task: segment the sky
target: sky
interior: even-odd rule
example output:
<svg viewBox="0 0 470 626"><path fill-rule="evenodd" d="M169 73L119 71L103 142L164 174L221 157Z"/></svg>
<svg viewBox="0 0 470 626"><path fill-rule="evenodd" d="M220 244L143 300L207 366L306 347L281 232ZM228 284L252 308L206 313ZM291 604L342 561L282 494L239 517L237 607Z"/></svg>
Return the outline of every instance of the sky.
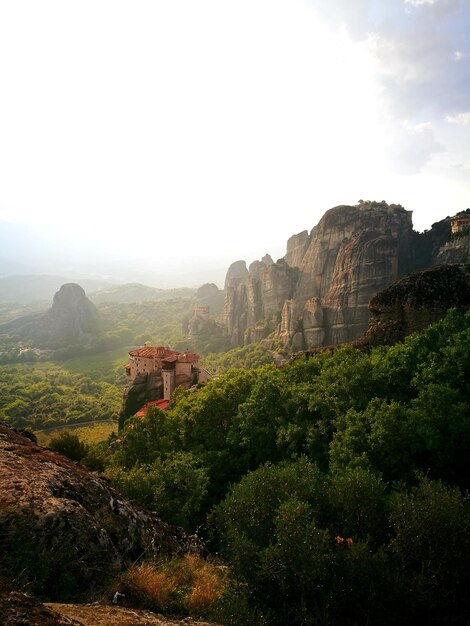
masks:
<svg viewBox="0 0 470 626"><path fill-rule="evenodd" d="M283 255L288 236L314 226L329 207L371 199L399 203L412 212L416 230L424 230L436 221L470 206L470 0L91 0L0 0L0 225L24 261L67 263L79 258L94 264L130 263L199 272L243 258L249 262L270 252L274 259Z"/></svg>

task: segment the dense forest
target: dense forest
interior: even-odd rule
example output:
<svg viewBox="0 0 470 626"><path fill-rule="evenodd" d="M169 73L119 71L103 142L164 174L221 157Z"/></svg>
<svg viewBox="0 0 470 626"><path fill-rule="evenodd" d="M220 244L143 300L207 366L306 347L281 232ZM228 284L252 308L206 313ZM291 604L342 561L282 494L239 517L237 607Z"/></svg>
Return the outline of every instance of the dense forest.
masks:
<svg viewBox="0 0 470 626"><path fill-rule="evenodd" d="M124 375L122 365L102 369L101 377L109 380L97 380L80 372L71 371L51 362L43 362L36 364L0 366L0 417L16 427L38 430L57 426L106 420L117 420L121 401ZM70 364L69 368L73 369L74 364Z"/></svg>
<svg viewBox="0 0 470 626"><path fill-rule="evenodd" d="M219 619L228 624L466 624L470 555L470 504L468 498L470 464L470 315L451 311L444 320L392 347L378 347L366 353L349 346L327 351L279 368L269 364L253 370L232 369L193 394L177 389L169 411L149 410L144 419L130 418L113 455L105 459L107 477L129 497L149 508L157 510L166 521L181 525L188 531L198 530L231 568L231 583L219 604Z"/></svg>
<svg viewBox="0 0 470 626"><path fill-rule="evenodd" d="M178 387L166 412L150 409L144 418L129 418L118 440L84 445L71 433L63 433L48 445L105 474L123 494L188 532L200 534L219 566L228 567L223 593L205 614L226 625L251 626L291 624L343 625L382 624L467 624L466 597L470 590L470 502L468 496L470 469L470 315L453 310L440 322L394 346L362 350L348 346L304 356L280 368L273 363L273 353L260 344L205 357L204 364L220 375L193 394ZM111 353L52 362L28 363L1 367L0 417L19 427L38 428L116 418L122 394L124 348ZM159 326L153 326L153 304L108 306L109 321L120 318L117 332L137 338L137 329L143 329L138 340L176 336L189 303L173 301L163 303L168 314L159 317Z"/></svg>

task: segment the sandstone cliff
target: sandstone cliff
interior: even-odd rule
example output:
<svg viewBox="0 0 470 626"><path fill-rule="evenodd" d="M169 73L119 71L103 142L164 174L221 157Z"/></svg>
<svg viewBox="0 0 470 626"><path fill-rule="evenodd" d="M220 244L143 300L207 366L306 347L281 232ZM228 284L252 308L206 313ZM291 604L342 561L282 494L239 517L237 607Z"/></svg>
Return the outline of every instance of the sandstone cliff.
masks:
<svg viewBox="0 0 470 626"><path fill-rule="evenodd" d="M74 283L69 283L61 286L60 290L54 295L52 307L47 318L50 343L61 344L71 342L83 342L97 334L100 324L100 316L95 306L87 297L82 287Z"/></svg>
<svg viewBox="0 0 470 626"><path fill-rule="evenodd" d="M161 373L155 371L147 374L142 374L135 377L131 384L127 385L124 390L119 417L119 428L121 428L126 420L133 415L148 402L154 401L163 398L163 381Z"/></svg>
<svg viewBox="0 0 470 626"><path fill-rule="evenodd" d="M452 239L444 244L439 251L437 258L437 263L441 264L464 263L470 261L470 232L466 232L458 236L452 237Z"/></svg>
<svg viewBox="0 0 470 626"><path fill-rule="evenodd" d="M229 268L225 284L225 302L223 319L233 347L259 340L273 331L286 347L293 350L299 350L350 341L358 337L367 329L369 316L368 303L374 295L395 281L404 268L413 264L413 234L411 214L399 205L389 205L383 202L362 202L355 206L339 206L328 211L309 234L305 231L288 239L286 256L273 264L255 261L247 271L245 261L238 261Z"/></svg>
<svg viewBox="0 0 470 626"><path fill-rule="evenodd" d="M87 298L84 290L80 285L73 283L68 283L61 286L59 291L55 293L51 309L46 314L37 314L21 317L4 324L0 325L0 332L18 334L23 340L30 339L34 341L35 345L42 347L55 348L73 344L88 346L99 334L101 325L99 313L94 304Z"/></svg>
<svg viewBox="0 0 470 626"><path fill-rule="evenodd" d="M222 320L227 330L232 346L238 346L260 340L276 328L279 323L282 307L285 301L291 298L298 273L295 268L290 267L285 260L281 259L274 263L264 257L264 260L252 262L248 271L244 261L238 261L230 266L225 283L225 302Z"/></svg>

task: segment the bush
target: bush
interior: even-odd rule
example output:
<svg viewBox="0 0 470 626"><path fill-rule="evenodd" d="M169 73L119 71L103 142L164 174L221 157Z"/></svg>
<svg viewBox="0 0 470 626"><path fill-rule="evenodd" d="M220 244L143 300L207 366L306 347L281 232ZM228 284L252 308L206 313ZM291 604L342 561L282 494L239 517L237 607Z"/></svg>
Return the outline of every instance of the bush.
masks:
<svg viewBox="0 0 470 626"><path fill-rule="evenodd" d="M119 586L125 594L128 602L133 606L167 614L182 615L189 615L196 618L210 616L213 608L222 596L226 583L226 569L208 562L193 554L189 554L183 557L161 562L157 564L147 562L140 565L135 565L128 569L121 579Z"/></svg>
<svg viewBox="0 0 470 626"><path fill-rule="evenodd" d="M81 462L88 452L88 446L80 440L78 436L72 434L68 431L63 431L56 437L51 439L49 443L49 448L52 450L60 453L72 460L77 462Z"/></svg>

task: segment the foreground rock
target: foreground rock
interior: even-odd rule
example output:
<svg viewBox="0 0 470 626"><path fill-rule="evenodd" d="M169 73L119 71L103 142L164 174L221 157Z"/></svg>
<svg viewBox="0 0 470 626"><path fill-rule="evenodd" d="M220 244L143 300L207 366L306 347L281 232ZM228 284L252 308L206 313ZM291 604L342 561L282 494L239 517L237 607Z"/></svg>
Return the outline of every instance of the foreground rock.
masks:
<svg viewBox="0 0 470 626"><path fill-rule="evenodd" d="M192 542L182 532L164 523L154 514L145 511L127 501L103 479L58 454L38 446L34 442L0 422L0 572L9 579L51 599L84 596L92 590L102 588L127 565L138 559L183 553L192 549Z"/></svg>
<svg viewBox="0 0 470 626"><path fill-rule="evenodd" d="M81 622L75 620L65 615L58 613L51 608L46 607L32 597L13 589L7 584L0 582L0 625L6 626L80 626Z"/></svg>
<svg viewBox="0 0 470 626"><path fill-rule="evenodd" d="M42 604L35 599L23 593L14 590L8 585L0 581L0 625L5 626L180 626L188 624L188 620L177 620L167 619L151 612L108 605L88 604L58 604L54 603ZM218 626L213 624L191 620L190 623L195 626Z"/></svg>
<svg viewBox="0 0 470 626"><path fill-rule="evenodd" d="M190 624L193 626L217 626L216 624L185 619L186 620L171 620L155 614L149 611L130 609L119 607L95 605L55 604L48 605L55 612L61 614L65 618L77 619L82 626L180 626Z"/></svg>

